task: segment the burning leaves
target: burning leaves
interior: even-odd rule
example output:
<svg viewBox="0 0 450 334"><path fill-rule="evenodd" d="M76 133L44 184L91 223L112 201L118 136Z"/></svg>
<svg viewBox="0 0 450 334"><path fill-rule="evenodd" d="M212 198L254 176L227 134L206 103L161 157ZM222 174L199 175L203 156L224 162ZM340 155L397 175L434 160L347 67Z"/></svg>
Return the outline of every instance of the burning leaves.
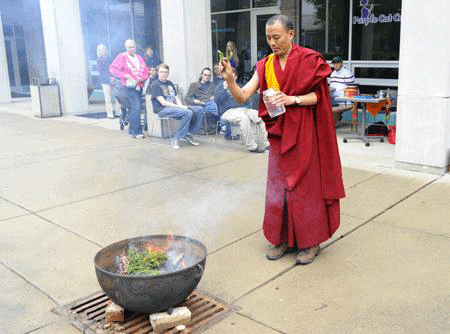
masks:
<svg viewBox="0 0 450 334"><path fill-rule="evenodd" d="M117 261L118 273L122 275L133 275L152 276L184 269L187 265L184 251L176 248L173 241L173 238L170 234L162 245L147 244L142 251L142 247L129 246L128 254L117 256Z"/></svg>
<svg viewBox="0 0 450 334"><path fill-rule="evenodd" d="M121 259L120 274L131 275L160 275L160 267L166 262L168 258L166 254L159 252L144 251L140 251L135 249L129 249L127 258Z"/></svg>

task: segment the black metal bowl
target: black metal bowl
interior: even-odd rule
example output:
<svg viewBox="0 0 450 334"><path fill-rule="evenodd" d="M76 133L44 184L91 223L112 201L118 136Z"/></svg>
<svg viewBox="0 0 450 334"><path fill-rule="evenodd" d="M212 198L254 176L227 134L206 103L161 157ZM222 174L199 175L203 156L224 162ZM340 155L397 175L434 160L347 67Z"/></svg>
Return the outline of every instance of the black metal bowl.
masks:
<svg viewBox="0 0 450 334"><path fill-rule="evenodd" d="M183 302L197 286L203 274L206 260L207 251L205 246L197 240L181 236L154 235L127 239L110 245L100 250L95 256L94 263L98 282L105 293L117 304L127 310L146 313L152 313L164 311ZM182 257L185 264L183 268L175 271L152 276L135 276L120 274L120 269L118 257L128 255L128 250L132 248L142 251L149 247L164 248L171 242L170 251L178 259Z"/></svg>

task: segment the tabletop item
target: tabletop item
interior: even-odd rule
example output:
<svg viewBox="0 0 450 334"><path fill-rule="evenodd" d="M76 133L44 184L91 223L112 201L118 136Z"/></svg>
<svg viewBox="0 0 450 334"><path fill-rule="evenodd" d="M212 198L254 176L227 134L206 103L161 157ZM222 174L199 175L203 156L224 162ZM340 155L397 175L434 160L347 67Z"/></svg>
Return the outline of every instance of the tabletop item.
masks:
<svg viewBox="0 0 450 334"><path fill-rule="evenodd" d="M359 94L359 88L357 86L349 85L344 90L344 97L351 97L355 96Z"/></svg>
<svg viewBox="0 0 450 334"><path fill-rule="evenodd" d="M379 98L383 98L386 97L386 91L382 90L378 90L375 96L375 97Z"/></svg>

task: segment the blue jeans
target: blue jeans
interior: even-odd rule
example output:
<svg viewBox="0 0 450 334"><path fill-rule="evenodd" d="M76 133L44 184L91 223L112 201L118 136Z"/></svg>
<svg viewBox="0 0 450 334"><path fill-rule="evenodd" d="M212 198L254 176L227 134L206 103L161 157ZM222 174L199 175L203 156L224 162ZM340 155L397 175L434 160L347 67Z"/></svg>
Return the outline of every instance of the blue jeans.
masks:
<svg viewBox="0 0 450 334"><path fill-rule="evenodd" d="M173 118L181 121L179 126L173 138L181 139L186 137L188 133L192 134L196 134L199 130L203 120L204 115L204 111L202 107L198 106L190 106L189 109L178 108L174 107L165 107L159 111L158 115L161 117Z"/></svg>
<svg viewBox="0 0 450 334"><path fill-rule="evenodd" d="M124 106L128 109L129 117L129 133L132 137L143 133L142 128L140 117L141 109L141 91L133 88L124 87Z"/></svg>

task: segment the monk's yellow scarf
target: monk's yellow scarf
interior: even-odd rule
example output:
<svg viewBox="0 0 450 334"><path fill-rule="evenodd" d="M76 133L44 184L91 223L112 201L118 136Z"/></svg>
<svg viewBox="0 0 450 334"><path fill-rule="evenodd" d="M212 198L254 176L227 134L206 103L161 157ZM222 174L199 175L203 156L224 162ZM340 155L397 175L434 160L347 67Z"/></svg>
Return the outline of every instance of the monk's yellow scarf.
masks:
<svg viewBox="0 0 450 334"><path fill-rule="evenodd" d="M267 60L265 64L265 78L267 86L267 89L272 88L277 91L279 91L280 87L276 77L273 61L274 61L274 54L270 54L267 59Z"/></svg>

